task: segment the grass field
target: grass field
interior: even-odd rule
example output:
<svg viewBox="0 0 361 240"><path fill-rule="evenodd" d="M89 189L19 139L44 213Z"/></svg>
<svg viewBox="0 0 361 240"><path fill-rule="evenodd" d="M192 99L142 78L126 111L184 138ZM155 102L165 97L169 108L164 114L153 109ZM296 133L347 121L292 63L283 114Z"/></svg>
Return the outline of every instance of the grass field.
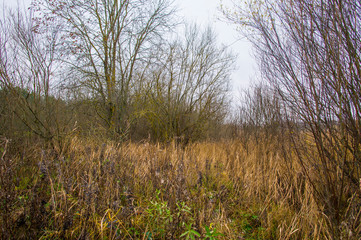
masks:
<svg viewBox="0 0 361 240"><path fill-rule="evenodd" d="M31 146L12 148L12 143L4 139L1 143L1 204L0 233L4 238L77 239L327 239L329 235L326 225L327 217L323 216L316 204L309 184L296 161L284 161L293 157L292 148L286 149L280 147L280 142L269 139L257 144L253 140L245 143L236 140L228 141L194 143L185 147L177 146L173 143L162 145L145 142L116 144L112 142L101 143L73 137L66 151L56 151L32 144ZM345 231L345 236L351 235Z"/></svg>

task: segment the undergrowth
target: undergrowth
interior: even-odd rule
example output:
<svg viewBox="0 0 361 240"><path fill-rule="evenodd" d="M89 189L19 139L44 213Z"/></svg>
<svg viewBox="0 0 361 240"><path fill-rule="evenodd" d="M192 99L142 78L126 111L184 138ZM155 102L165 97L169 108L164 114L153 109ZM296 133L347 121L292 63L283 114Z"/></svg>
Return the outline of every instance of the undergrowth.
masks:
<svg viewBox="0 0 361 240"><path fill-rule="evenodd" d="M323 239L328 237L325 219L321 217L311 193L311 189L296 163L284 164L285 156L277 142L254 144L250 141L246 146L237 141L212 142L194 143L182 148L172 144L164 145L145 143L129 143L117 144L112 142L100 143L74 137L66 151L59 151L39 145L16 147L10 141L3 139L1 143L0 222L0 232L4 239L202 239Z"/></svg>

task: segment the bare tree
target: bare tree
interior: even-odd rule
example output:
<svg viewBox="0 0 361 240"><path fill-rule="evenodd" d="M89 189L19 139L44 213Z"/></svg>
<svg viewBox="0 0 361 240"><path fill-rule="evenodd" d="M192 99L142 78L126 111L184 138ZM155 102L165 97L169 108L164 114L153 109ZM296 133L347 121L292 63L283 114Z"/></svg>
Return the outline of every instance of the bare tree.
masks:
<svg viewBox="0 0 361 240"><path fill-rule="evenodd" d="M69 55L67 63L73 73L68 76L78 76L71 86L85 88L89 93L94 103L98 115L104 122L111 135L115 133L122 136L127 130L126 124L128 115L128 109L134 78L134 73L143 71L142 69L148 66L144 63L152 51L152 47L161 38L163 30L168 29L172 26L171 16L174 11L167 0L109 0L103 1L64 0L60 1L35 1L34 8L38 9L38 18L39 26L46 26L49 20L52 23L60 21L66 26L63 32L64 53Z"/></svg>
<svg viewBox="0 0 361 240"><path fill-rule="evenodd" d="M20 125L23 124L26 130L36 134L44 139L51 140L61 141L66 134L69 118L64 109L65 103L58 97L56 88L57 82L56 74L58 66L58 54L59 26L53 26L41 34L37 33L34 28L35 24L33 20L32 12L26 12L19 9L15 11L7 10L5 17L1 20L0 35L0 80L1 94L7 106L8 114L10 121L14 128L8 129L8 132L19 130Z"/></svg>
<svg viewBox="0 0 361 240"><path fill-rule="evenodd" d="M282 102L277 93L271 87L264 84L264 82L251 87L247 90L241 92L240 97L241 95L240 101L236 110L237 115L236 116L237 124L239 128L237 133L246 150L251 139L253 144L255 140L257 145L262 141L279 141L280 132L283 131L285 120L283 109Z"/></svg>
<svg viewBox="0 0 361 240"><path fill-rule="evenodd" d="M233 55L229 53L226 47L217 45L215 33L209 28L202 31L195 25L186 27L184 39L179 39L171 42L166 49L160 52L159 61L158 65L153 68L151 81L147 87L147 91L148 106L146 115L156 138L163 140L167 140L176 137L181 137L186 142L205 136L208 129L212 128L212 124L220 123L224 120L226 107L228 102L227 95L229 88L230 75L233 67L235 59Z"/></svg>
<svg viewBox="0 0 361 240"><path fill-rule="evenodd" d="M278 92L287 106L287 111L296 115L298 119L305 123L306 129L300 137L295 135L291 138L295 145L295 152L306 176L313 187L315 199L327 220L332 239L339 239L342 233L346 232L356 236L360 234L360 215L355 213L354 202L355 195L359 190L359 180L361 176L361 69L360 61L361 43L361 1L342 1L336 0L314 1L295 0L283 1L267 1L248 1L243 7L239 4L234 6L238 11L225 11L225 16L244 30L245 35L253 42L263 75L273 86Z"/></svg>

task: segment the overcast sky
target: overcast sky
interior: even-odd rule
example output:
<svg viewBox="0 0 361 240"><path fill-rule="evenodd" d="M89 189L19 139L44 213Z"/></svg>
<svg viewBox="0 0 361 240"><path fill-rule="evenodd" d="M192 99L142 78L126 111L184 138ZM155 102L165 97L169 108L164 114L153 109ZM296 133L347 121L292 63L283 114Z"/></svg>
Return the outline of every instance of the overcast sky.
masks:
<svg viewBox="0 0 361 240"><path fill-rule="evenodd" d="M219 7L221 0L174 0L179 9L178 15L184 16L185 20L191 22L195 22L205 27L211 25L215 30L218 36L219 42L228 46L230 46L232 52L238 55L237 64L237 69L232 76L232 89L233 95L238 95L238 91L240 88L244 89L249 86L251 79L255 78L256 65L253 58L251 55L251 45L245 39L241 40L239 34L235 31L235 27L219 20L221 14L219 11ZM1 3L7 5L16 6L17 2L28 4L32 1L30 0L0 0ZM230 4L230 0L222 0L223 4Z"/></svg>
<svg viewBox="0 0 361 240"><path fill-rule="evenodd" d="M254 79L256 67L253 57L251 57L251 44L244 39L240 41L240 37L233 25L220 21L221 14L219 11L219 6L222 0L176 0L175 2L178 6L180 11L179 14L184 16L186 20L194 21L206 27L210 24L213 26L218 35L219 42L231 47L233 53L238 55L237 67L238 69L232 76L232 91L236 94L239 88L244 88L248 87L252 78ZM226 5L231 6L230 0L223 0L222 3Z"/></svg>

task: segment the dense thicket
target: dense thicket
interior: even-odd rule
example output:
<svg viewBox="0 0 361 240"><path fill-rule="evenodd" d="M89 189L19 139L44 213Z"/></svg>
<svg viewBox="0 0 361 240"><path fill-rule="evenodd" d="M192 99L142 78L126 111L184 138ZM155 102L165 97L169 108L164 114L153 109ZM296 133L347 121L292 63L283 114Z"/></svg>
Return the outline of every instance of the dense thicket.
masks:
<svg viewBox="0 0 361 240"><path fill-rule="evenodd" d="M282 101L291 132L291 139L295 154L303 168L303 173L313 186L313 192L315 199L319 205L319 210L326 216L332 239L339 239L341 234L345 231L353 231L355 226L359 224L360 219L349 212L352 200L359 189L359 182L361 171L361 117L361 80L360 49L361 43L360 33L361 13L361 1L341 1L335 0L317 1L291 0L289 1L248 1L244 4L235 5L236 11L225 11L226 17L243 29L245 34L253 43L263 77Z"/></svg>
<svg viewBox="0 0 361 240"><path fill-rule="evenodd" d="M210 135L212 126L223 125L228 103L227 95L234 58L227 49L216 42L215 33L210 29L203 30L195 26L182 27L176 20L173 8L169 2L164 0L144 1L80 1L34 1L29 11L19 11L8 10L2 20L0 60L1 66L2 112L1 120L4 126L1 134L13 138L15 134L22 136L27 132L58 145L66 142L67 137L74 133L114 140L136 139L150 139L165 142L175 138L185 142L205 138ZM18 123L9 120L15 114ZM182 38L174 29L184 32Z"/></svg>

